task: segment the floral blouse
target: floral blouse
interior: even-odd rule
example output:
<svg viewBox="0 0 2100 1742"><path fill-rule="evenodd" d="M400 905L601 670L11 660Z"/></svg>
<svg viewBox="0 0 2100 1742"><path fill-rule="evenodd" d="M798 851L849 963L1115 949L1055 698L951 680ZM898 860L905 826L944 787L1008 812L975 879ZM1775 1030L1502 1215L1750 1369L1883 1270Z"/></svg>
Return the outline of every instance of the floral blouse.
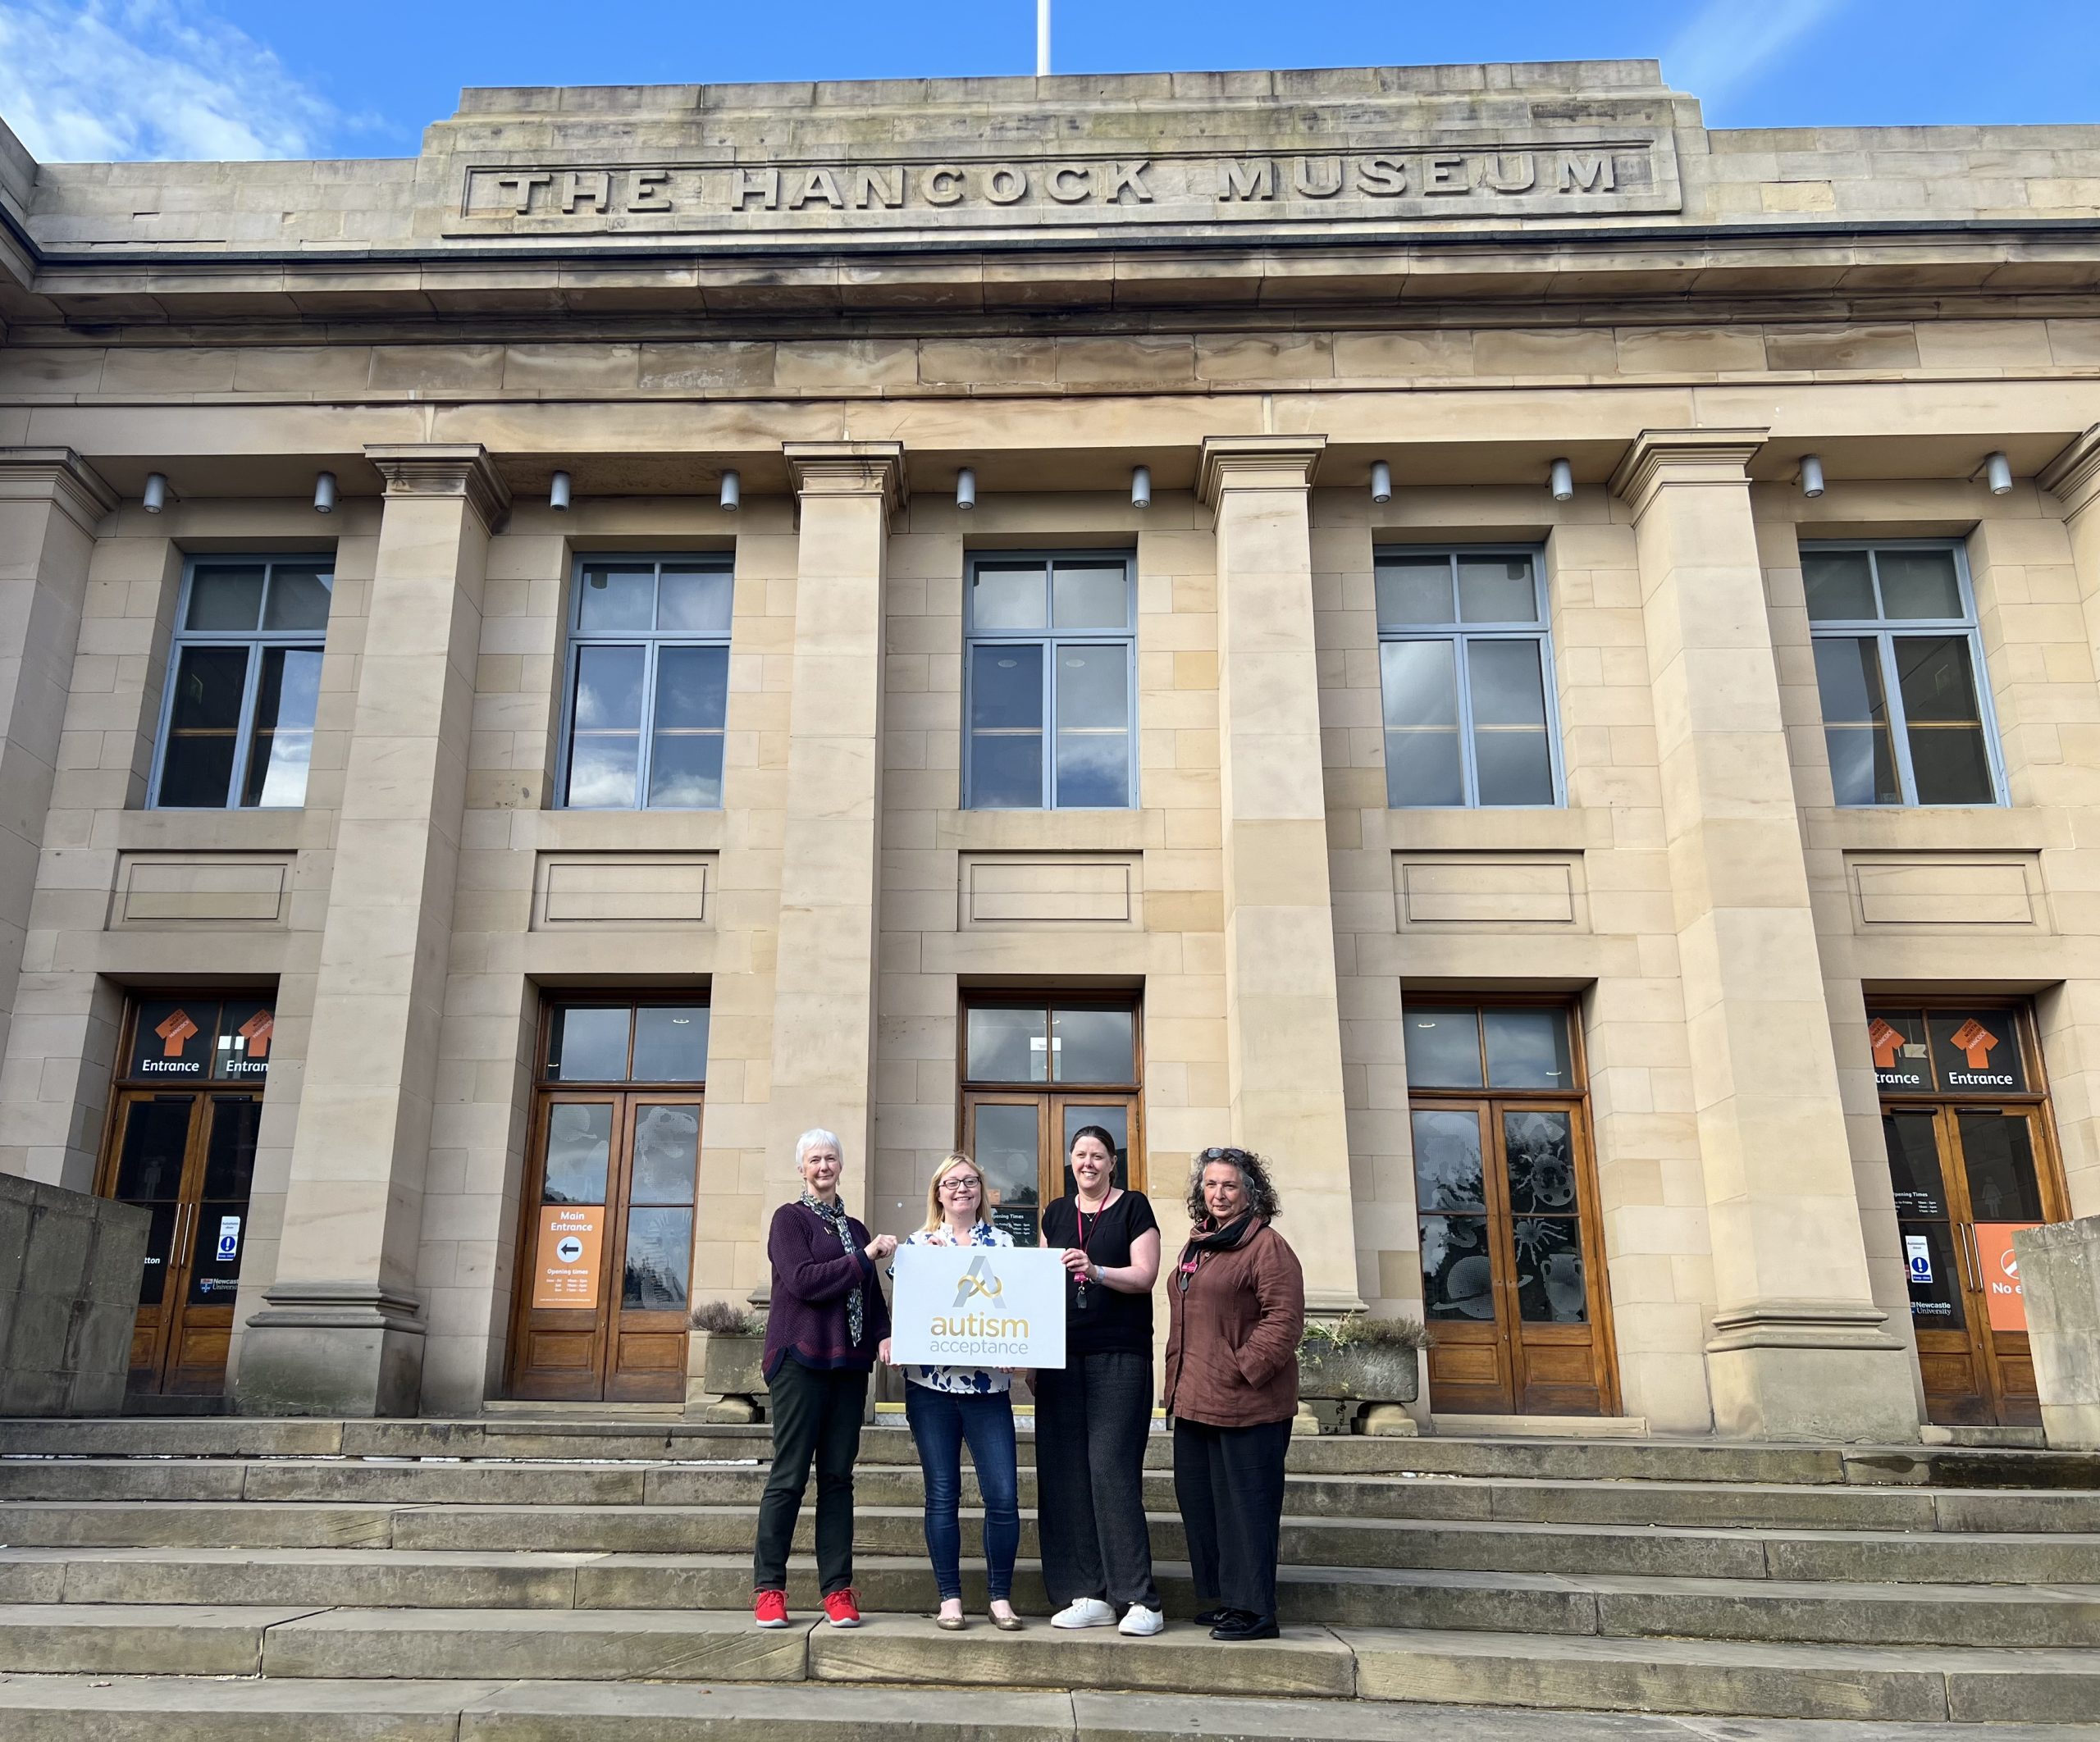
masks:
<svg viewBox="0 0 2100 1742"><path fill-rule="evenodd" d="M932 1389L961 1394L985 1394L1005 1393L1010 1389L1010 1375L996 1370L912 1364L904 1368L908 1381ZM993 1225L981 1222L974 1225L968 1240L957 1239L945 1224L934 1229L914 1232L903 1242L906 1245L1012 1247L1011 1235Z"/></svg>

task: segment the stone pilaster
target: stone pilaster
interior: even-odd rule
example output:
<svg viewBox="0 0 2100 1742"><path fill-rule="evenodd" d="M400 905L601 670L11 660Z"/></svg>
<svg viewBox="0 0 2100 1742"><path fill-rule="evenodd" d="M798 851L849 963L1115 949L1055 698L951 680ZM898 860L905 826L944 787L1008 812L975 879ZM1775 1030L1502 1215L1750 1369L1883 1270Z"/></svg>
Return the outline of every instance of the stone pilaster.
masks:
<svg viewBox="0 0 2100 1742"><path fill-rule="evenodd" d="M1828 1016L1746 473L1763 430L1645 431L1612 481L1634 518L1667 840L1718 1308L1706 1357L1717 1431L1724 1436L1779 1440L1906 1440L1917 1437L1916 1409L1906 1356L1872 1296Z"/></svg>
<svg viewBox="0 0 2100 1742"><path fill-rule="evenodd" d="M0 447L0 1056L5 1056L75 654L89 567L99 522L117 507L117 495L78 454L64 447Z"/></svg>
<svg viewBox="0 0 2100 1742"><path fill-rule="evenodd" d="M1284 1227L1304 1267L1309 1306L1332 1312L1359 1306L1320 729L1308 500L1312 476L1326 439L1316 436L1208 437L1203 444L1199 491L1213 513L1217 540L1220 736L1228 1074L1233 1139L1271 1160L1287 1216Z"/></svg>
<svg viewBox="0 0 2100 1742"><path fill-rule="evenodd" d="M786 807L782 842L771 1069L771 1133L761 1224L796 1188L792 1143L799 1132L818 1125L836 1131L845 1146L845 1193L855 1213L865 1216L870 1181L881 795L884 579L890 521L906 488L903 447L894 441L786 443L784 447L799 512Z"/></svg>
<svg viewBox="0 0 2100 1742"><path fill-rule="evenodd" d="M413 1290L464 791L487 540L508 508L509 495L479 444L369 446L387 486L338 827L333 873L276 1271L242 1343L236 1392L244 1413L364 1416L413 1413L419 1393L424 1322Z"/></svg>

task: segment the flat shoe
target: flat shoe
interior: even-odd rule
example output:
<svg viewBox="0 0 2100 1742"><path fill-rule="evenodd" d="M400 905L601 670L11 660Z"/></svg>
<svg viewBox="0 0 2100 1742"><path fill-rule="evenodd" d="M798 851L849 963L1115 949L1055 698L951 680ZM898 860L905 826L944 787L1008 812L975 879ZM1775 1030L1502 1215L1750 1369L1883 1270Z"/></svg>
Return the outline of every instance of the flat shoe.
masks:
<svg viewBox="0 0 2100 1742"><path fill-rule="evenodd" d="M956 1631L965 1630L968 1625L966 1619L960 1617L952 1617L936 1616L935 1620L937 1626L944 1630Z"/></svg>
<svg viewBox="0 0 2100 1742"><path fill-rule="evenodd" d="M1012 1632L1023 1631L1024 1623L1018 1616L1002 1617L992 1613L988 1617L993 1626L1000 1630Z"/></svg>

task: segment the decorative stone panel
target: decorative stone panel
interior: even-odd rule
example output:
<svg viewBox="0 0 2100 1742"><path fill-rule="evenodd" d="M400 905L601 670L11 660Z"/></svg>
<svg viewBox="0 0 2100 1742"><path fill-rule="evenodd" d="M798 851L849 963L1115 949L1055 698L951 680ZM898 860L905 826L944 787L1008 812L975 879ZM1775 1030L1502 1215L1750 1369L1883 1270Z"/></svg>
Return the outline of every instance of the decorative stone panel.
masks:
<svg viewBox="0 0 2100 1742"><path fill-rule="evenodd" d="M1586 932L1590 925L1582 856L1567 854L1480 855L1409 852L1395 855L1394 872L1399 928L1500 929L1512 926Z"/></svg>
<svg viewBox="0 0 2100 1742"><path fill-rule="evenodd" d="M1052 928L1142 929L1142 857L1134 855L989 853L962 855L960 869L960 928L964 930Z"/></svg>
<svg viewBox="0 0 2100 1742"><path fill-rule="evenodd" d="M1864 933L1907 928L2050 929L2038 855L2029 853L1965 854L1928 852L1901 854L1848 854L1845 863L1856 929Z"/></svg>
<svg viewBox="0 0 2100 1742"><path fill-rule="evenodd" d="M120 855L108 923L110 930L174 927L281 926L286 923L293 860L290 854L221 854L135 852Z"/></svg>
<svg viewBox="0 0 2100 1742"><path fill-rule="evenodd" d="M534 930L553 930L574 926L663 928L701 928L713 923L712 897L716 876L716 855L710 854L579 854L541 853L536 861L532 914Z"/></svg>

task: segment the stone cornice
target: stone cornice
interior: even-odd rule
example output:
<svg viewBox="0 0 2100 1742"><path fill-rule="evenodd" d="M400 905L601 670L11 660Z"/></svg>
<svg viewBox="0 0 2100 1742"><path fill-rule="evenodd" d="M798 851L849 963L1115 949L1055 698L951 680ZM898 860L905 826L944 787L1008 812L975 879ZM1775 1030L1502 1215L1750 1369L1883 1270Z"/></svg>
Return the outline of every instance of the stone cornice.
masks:
<svg viewBox="0 0 2100 1742"><path fill-rule="evenodd" d="M2042 488L2056 495L2074 518L2100 500L2100 424L2095 424L2071 442L2043 467L2036 480Z"/></svg>
<svg viewBox="0 0 2100 1742"><path fill-rule="evenodd" d="M94 534L100 521L118 507L121 499L116 492L75 452L64 446L0 447L0 500L51 500L89 534Z"/></svg>
<svg viewBox="0 0 2100 1742"><path fill-rule="evenodd" d="M1282 436L1206 436L1202 447L1198 488L1198 499L1216 510L1228 490L1304 490L1309 489L1328 439L1325 435Z"/></svg>
<svg viewBox="0 0 2100 1742"><path fill-rule="evenodd" d="M1667 486L1746 486L1746 467L1769 436L1767 428L1739 428L1643 430L1635 439L1609 481L1609 490L1628 502L1637 517L1644 512L1657 490Z"/></svg>
<svg viewBox="0 0 2100 1742"><path fill-rule="evenodd" d="M886 514L893 513L908 497L904 446L900 441L786 442L781 447L797 498L822 495L880 495Z"/></svg>
<svg viewBox="0 0 2100 1742"><path fill-rule="evenodd" d="M386 498L463 498L487 530L497 530L508 515L512 495L480 443L459 444L367 444L364 455L385 479Z"/></svg>

